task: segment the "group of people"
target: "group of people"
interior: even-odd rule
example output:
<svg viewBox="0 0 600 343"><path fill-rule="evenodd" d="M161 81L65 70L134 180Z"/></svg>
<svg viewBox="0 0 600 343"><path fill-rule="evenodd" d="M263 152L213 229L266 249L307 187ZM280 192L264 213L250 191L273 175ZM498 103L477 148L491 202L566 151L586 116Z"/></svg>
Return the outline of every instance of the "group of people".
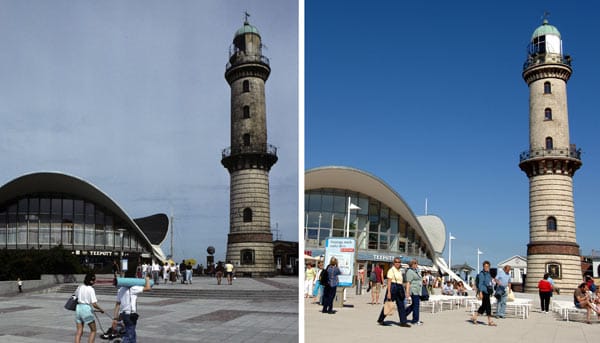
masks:
<svg viewBox="0 0 600 343"><path fill-rule="evenodd" d="M418 268L418 262L414 259L409 262L409 267L404 276L401 269L401 260L398 258L394 258L392 267L388 269L387 275L387 282L384 303L390 301L394 302L398 311L400 322L400 327L411 328L410 324L417 325L421 325L424 323L420 319L420 303L423 293L423 279ZM390 325L384 321L386 314L384 305L377 320L380 325ZM409 324L408 316L412 313L412 319ZM410 305L406 307L407 299L411 301Z"/></svg>
<svg viewBox="0 0 600 343"><path fill-rule="evenodd" d="M136 343L136 327L138 318L137 309L137 298L138 294L151 290L150 280L151 276L146 274L144 286L119 287L117 293L116 300L113 312L112 329L116 331L118 322L122 322L124 326L123 343ZM85 276L83 284L78 287L75 293L78 301L75 312L76 331L75 338L75 343L80 343L84 329L84 325L88 325L90 329L89 343L94 343L96 334L96 325L94 311L105 312L98 304L94 286L97 277L91 273Z"/></svg>
<svg viewBox="0 0 600 343"><path fill-rule="evenodd" d="M442 290L442 295L446 295L455 296L455 295L462 296L467 296L468 294L467 290L463 282L464 281L451 280L447 280L445 284L443 285Z"/></svg>
<svg viewBox="0 0 600 343"><path fill-rule="evenodd" d="M591 313L594 312L600 320L600 287L595 286L594 280L590 276L586 276L584 282L582 282L574 292L574 303L576 307L587 310L586 318L586 322L591 325Z"/></svg>
<svg viewBox="0 0 600 343"><path fill-rule="evenodd" d="M411 327L410 323L418 326L424 324L419 318L420 301L425 284L424 279L419 270L417 260L412 260L409 264L409 268L404 275L401 269L401 260L396 257L384 280L383 266L377 264L370 273L369 288L372 293L371 304L379 304L379 295L385 287L385 301L395 302L400 318L400 327ZM340 269L336 258L332 257L327 267L323 268L323 262L319 261L316 268L309 261L304 274L304 294L306 298L319 298L315 302L322 305L322 313L331 314L337 313L333 308L333 303L339 282ZM389 325L384 321L385 315L383 309L377 321L382 325ZM411 304L407 307L404 299L411 298ZM409 324L408 316L412 314L412 319Z"/></svg>
<svg viewBox="0 0 600 343"><path fill-rule="evenodd" d="M482 301L481 305L471 318L473 324L478 324L478 315L486 314L488 319L488 326L498 326L492 319L491 296L495 296L497 300L496 318L505 318L506 306L511 287L510 265L505 265L502 269L498 269L496 277L492 277L490 273L490 261L484 261L482 265L483 268L477 276L475 283L477 298Z"/></svg>
<svg viewBox="0 0 600 343"><path fill-rule="evenodd" d="M341 271L338 266L338 258L332 257L327 267L323 268L323 261L318 261L316 269L311 261L306 265L304 284L304 292L305 298L317 298L316 303L322 305L322 313L334 314L336 311L333 310L333 303L339 282L339 275L341 275Z"/></svg>
<svg viewBox="0 0 600 343"><path fill-rule="evenodd" d="M158 275L161 274L165 284L169 281L173 284L180 280L181 284L192 284L192 265L183 260L181 264L177 264L173 262L167 262L160 266L157 275L155 282L158 283ZM154 276L154 272L152 275Z"/></svg>
<svg viewBox="0 0 600 343"><path fill-rule="evenodd" d="M151 277L155 284L160 283L161 276L164 284L170 283L174 284L178 282L182 284L192 284L193 278L193 265L187 261L183 260L181 263L167 262L161 265L155 262L148 264L144 263L137 267L136 272L136 277L140 278ZM229 285L232 285L234 270L233 264L229 261L226 263L219 261L214 268L215 270L214 276L215 276L219 285L221 284L223 276L225 276ZM122 276L117 261L115 261L113 265L113 272L115 277Z"/></svg>

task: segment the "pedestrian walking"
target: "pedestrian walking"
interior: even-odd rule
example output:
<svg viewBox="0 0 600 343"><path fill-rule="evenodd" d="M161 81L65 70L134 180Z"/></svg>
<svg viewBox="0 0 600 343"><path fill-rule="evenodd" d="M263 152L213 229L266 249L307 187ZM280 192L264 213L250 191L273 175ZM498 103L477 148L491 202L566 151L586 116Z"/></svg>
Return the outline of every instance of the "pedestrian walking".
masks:
<svg viewBox="0 0 600 343"><path fill-rule="evenodd" d="M122 343L136 343L136 328L139 316L137 310L137 300L138 294L151 290L150 281L150 277L148 274L145 279L145 285L143 286L120 287L117 294L117 298L113 314L113 319L112 326L113 330L117 331L117 324L119 320L123 321L125 328L125 332Z"/></svg>
<svg viewBox="0 0 600 343"><path fill-rule="evenodd" d="M324 286L323 304L322 313L334 314L335 312L333 309L333 302L339 282L338 276L342 273L338 267L338 261L336 257L332 257L329 264L325 270L327 278L327 282Z"/></svg>
<svg viewBox="0 0 600 343"><path fill-rule="evenodd" d="M414 259L409 262L409 268L406 273L406 281L409 285L409 292L411 300L411 304L406 310L406 316L412 313L412 319L411 323L419 326L424 323L420 320L420 297L421 299L423 285L422 284L422 277L419 272L418 267L418 261Z"/></svg>
<svg viewBox="0 0 600 343"><path fill-rule="evenodd" d="M483 261L483 269L478 275L476 279L478 280L477 285L477 298L483 301L478 310L472 316L471 320L474 324L478 324L477 317L485 312L488 318L488 326L496 326L496 323L493 322L491 318L491 306L490 297L493 292L493 280L491 276L489 271L490 267L490 261Z"/></svg>
<svg viewBox="0 0 600 343"><path fill-rule="evenodd" d="M75 318L76 326L75 343L80 343L84 328L84 325L88 325L90 329L90 335L88 339L88 343L94 343L97 329L95 321L94 308L103 313L105 312L97 303L96 294L93 285L95 284L96 278L94 274L87 274L84 279L84 283L77 288L75 292L78 303L76 307Z"/></svg>
<svg viewBox="0 0 600 343"><path fill-rule="evenodd" d="M411 324L408 324L404 302L407 293L409 295L408 283L405 285L403 281L403 277L401 269L401 260L398 258L394 258L393 267L388 270L387 277L387 289L385 301L395 301L398 310L400 321L400 326L403 327L410 328ZM384 311L383 307L377 321L381 325L386 325L384 321L385 316Z"/></svg>
<svg viewBox="0 0 600 343"><path fill-rule="evenodd" d="M501 269L499 270L496 279L496 285L495 296L497 299L497 303L496 318L505 318L506 306L509 290L511 286L511 279L510 275L511 265L506 265Z"/></svg>

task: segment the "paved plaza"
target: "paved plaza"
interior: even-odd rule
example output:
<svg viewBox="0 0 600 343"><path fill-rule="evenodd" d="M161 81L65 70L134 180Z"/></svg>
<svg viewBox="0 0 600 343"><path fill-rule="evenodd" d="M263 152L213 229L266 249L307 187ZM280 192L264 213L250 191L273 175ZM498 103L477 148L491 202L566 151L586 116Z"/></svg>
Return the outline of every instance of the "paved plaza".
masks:
<svg viewBox="0 0 600 343"><path fill-rule="evenodd" d="M335 308L336 314L324 314L320 312L321 306L312 303L315 299L305 299L304 305L305 323L305 343L328 342L436 342L487 343L500 342L504 343L523 342L557 343L596 342L600 341L600 322L594 317L592 325L582 322L582 316L571 318L577 320L567 322L553 313L545 314L541 313L537 294L516 293L517 297L533 298L533 306L528 319L524 319L507 313L508 317L504 319L492 319L497 323L496 327L487 326L487 317L479 316L479 324L475 325L470 322L470 311L464 307L433 313L426 311L421 311L422 326L413 326L409 328L398 327L398 313L386 318L386 322L393 323L389 326L381 326L375 323L383 305L369 305L371 293L357 294L353 287L347 290L347 300L343 308ZM556 299L572 301L572 294L560 294Z"/></svg>
<svg viewBox="0 0 600 343"><path fill-rule="evenodd" d="M137 328L138 343L178 342L271 342L275 343L298 342L298 277L280 277L265 279L237 278L232 285L216 285L216 279L207 277L196 277L192 285L175 284L159 285L154 287L161 290L161 297L151 296L147 293L138 298L138 310L140 317ZM73 342L75 333L74 312L65 310L63 307L69 294L60 292L58 287L50 290L40 290L0 297L0 342L21 343ZM209 291L213 298L199 297L163 297L163 289ZM114 294L98 294L99 305L112 315L116 294L116 287ZM98 313L98 317L105 330L109 327L111 320L108 316ZM239 294L243 291L251 295L246 299L242 299L238 296L228 300L227 292ZM277 291L279 296L273 300L269 298L269 290ZM86 327L82 341L86 343L90 328ZM288 300L281 296L282 290L291 293ZM97 337L95 342L108 342Z"/></svg>

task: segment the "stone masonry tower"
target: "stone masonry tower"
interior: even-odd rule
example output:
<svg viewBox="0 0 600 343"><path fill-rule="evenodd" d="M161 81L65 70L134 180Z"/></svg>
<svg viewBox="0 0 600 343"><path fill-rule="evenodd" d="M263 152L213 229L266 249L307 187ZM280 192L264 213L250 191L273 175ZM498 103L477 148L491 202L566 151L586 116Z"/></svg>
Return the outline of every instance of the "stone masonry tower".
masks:
<svg viewBox="0 0 600 343"><path fill-rule="evenodd" d="M538 282L546 272L552 277L556 286L565 291L572 291L582 280L579 246L576 241L576 233L573 194L573 176L582 164L580 157L581 153L574 145L570 143L566 85L572 73L570 57L563 55L560 32L544 18L543 24L534 31L528 49L528 53L522 75L529 87L529 150L521 154L519 168L524 171L529 179L529 186L530 240L527 251L527 273L525 291L536 292Z"/></svg>
<svg viewBox="0 0 600 343"><path fill-rule="evenodd" d="M268 59L262 55L261 37L256 27L250 25L246 16L244 24L235 34L229 53L229 62L226 67L225 77L231 88L231 146L223 151L221 163L230 172L230 229L228 237L226 258L234 265L237 274L255 277L272 276L275 272L273 253L273 244L270 221L269 171L277 160L276 148L267 143L266 107L265 100L265 83L271 71Z"/></svg>

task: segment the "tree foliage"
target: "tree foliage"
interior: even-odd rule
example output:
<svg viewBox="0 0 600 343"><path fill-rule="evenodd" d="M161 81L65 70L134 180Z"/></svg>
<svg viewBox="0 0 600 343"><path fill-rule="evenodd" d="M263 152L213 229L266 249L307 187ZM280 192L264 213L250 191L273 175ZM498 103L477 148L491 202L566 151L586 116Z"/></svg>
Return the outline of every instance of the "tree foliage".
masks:
<svg viewBox="0 0 600 343"><path fill-rule="evenodd" d="M61 246L57 246L47 250L38 250L32 248L28 250L10 250L4 249L0 250L0 279L1 281L12 280L16 280L18 277L24 280L30 280L39 279L42 274L79 274L87 272L81 265L77 257L73 255L70 251L66 250Z"/></svg>

